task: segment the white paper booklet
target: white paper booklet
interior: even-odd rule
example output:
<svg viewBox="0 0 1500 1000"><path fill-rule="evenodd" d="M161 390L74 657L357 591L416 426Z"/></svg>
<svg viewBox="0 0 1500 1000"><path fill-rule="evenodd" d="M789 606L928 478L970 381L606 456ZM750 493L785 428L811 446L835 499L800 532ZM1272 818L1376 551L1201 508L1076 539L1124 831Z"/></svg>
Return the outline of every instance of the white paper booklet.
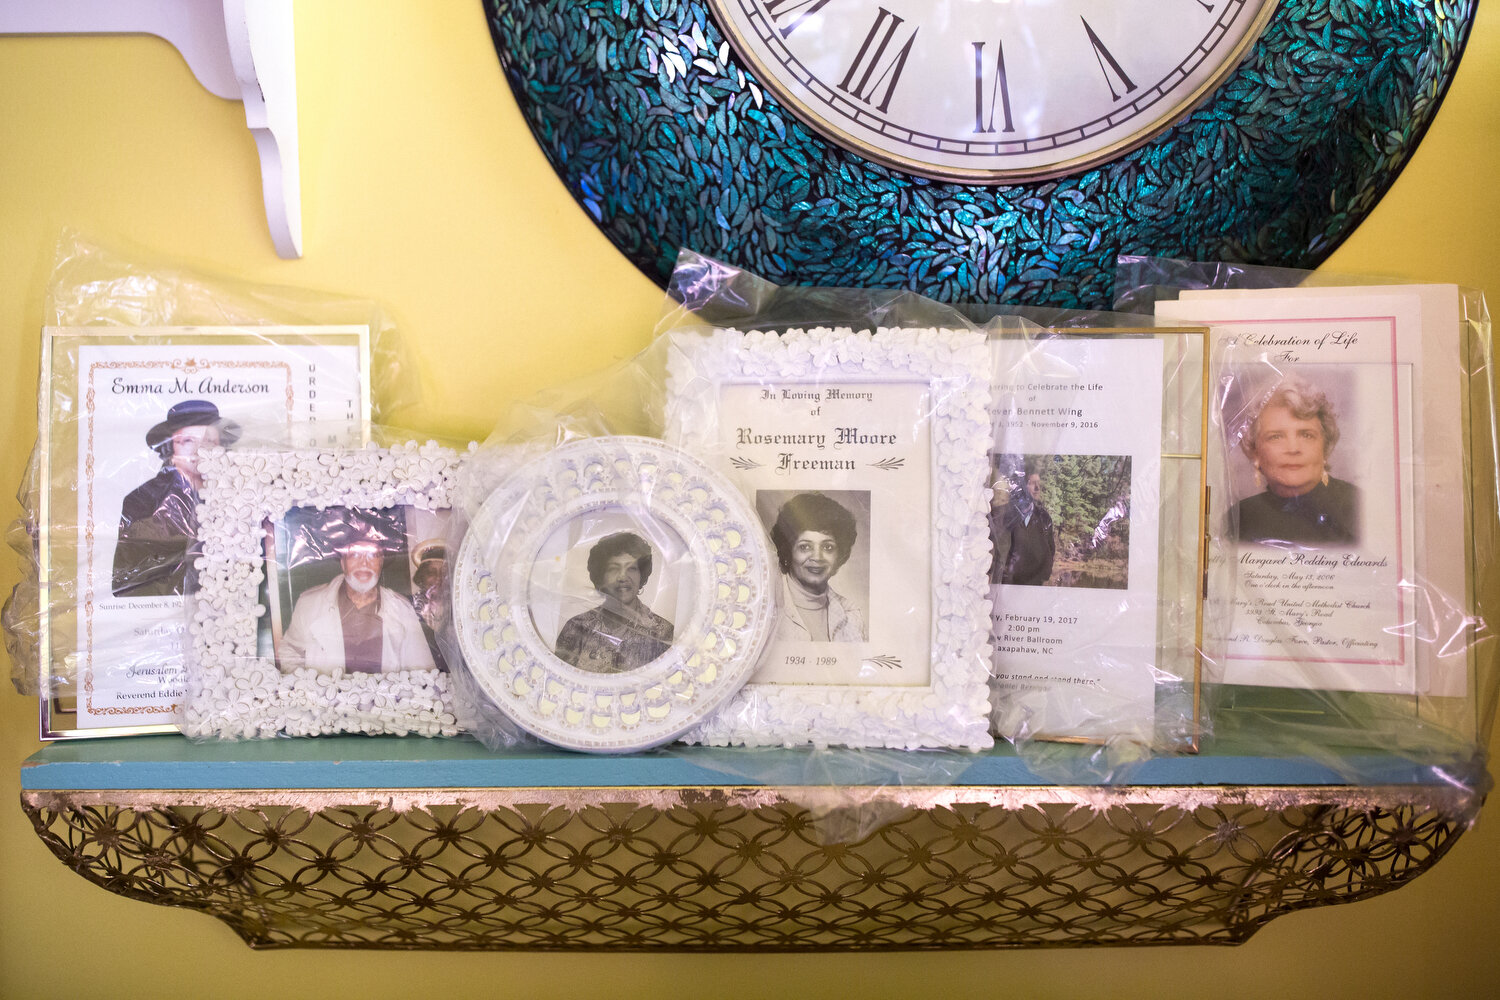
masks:
<svg viewBox="0 0 1500 1000"><path fill-rule="evenodd" d="M1155 671L1158 649L1159 549L1162 497L1163 340L1152 337L1116 338L1062 337L1001 339L993 342L995 394L991 527L996 553L992 572L995 720L998 733L1008 738L1152 741L1155 716Z"/></svg>
<svg viewBox="0 0 1500 1000"><path fill-rule="evenodd" d="M1217 402L1222 431L1211 438L1209 482L1224 484L1210 510L1211 526L1226 543L1209 579L1212 593L1234 588L1222 681L1234 684L1462 697L1468 688L1464 656L1435 656L1433 639L1446 615L1439 605L1462 607L1467 598L1460 295L1456 286L1375 286L1184 292L1178 301L1157 303L1158 317L1210 324L1221 372Z"/></svg>

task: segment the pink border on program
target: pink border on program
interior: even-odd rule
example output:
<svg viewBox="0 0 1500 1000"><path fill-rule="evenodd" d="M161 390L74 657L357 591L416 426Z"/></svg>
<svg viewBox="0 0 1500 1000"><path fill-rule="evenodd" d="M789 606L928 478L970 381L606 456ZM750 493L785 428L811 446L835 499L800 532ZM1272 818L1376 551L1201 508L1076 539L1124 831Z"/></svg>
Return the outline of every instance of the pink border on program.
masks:
<svg viewBox="0 0 1500 1000"><path fill-rule="evenodd" d="M1395 316L1348 316L1332 317L1206 321L1211 326L1233 326L1249 324L1279 324L1357 322L1386 322L1390 328L1392 400L1394 404L1392 413L1394 450L1397 558L1398 580L1396 587L1397 622L1406 622L1404 587L1398 582L1405 579L1403 556L1402 478L1400 468L1400 397L1397 364L1397 322ZM1400 657L1395 659L1328 659L1313 657L1280 657L1225 654L1226 659L1262 662L1311 662L1337 664L1406 666L1406 644L1403 640L1400 644Z"/></svg>
<svg viewBox="0 0 1500 1000"><path fill-rule="evenodd" d="M94 685L95 547L96 530L94 510L95 484L94 470L96 407L95 372L102 369L146 369L193 373L205 368L259 368L284 370L286 380L287 428L292 428L295 415L296 377L289 362L282 360L227 360L206 362L190 357L169 359L94 361L89 364L85 381L86 421L86 511L79 526L84 538L84 607L83 676L84 711L78 716L134 715L176 713L178 703L164 705L159 702L126 706L93 704ZM117 348L114 344L80 345L81 347ZM201 344L181 345L185 351Z"/></svg>

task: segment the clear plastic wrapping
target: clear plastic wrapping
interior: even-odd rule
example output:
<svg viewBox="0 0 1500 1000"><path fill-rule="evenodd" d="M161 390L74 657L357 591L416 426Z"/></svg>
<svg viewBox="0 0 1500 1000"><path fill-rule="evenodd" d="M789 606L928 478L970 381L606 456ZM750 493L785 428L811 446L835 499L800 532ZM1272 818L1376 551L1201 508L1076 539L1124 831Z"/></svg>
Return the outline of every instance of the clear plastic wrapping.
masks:
<svg viewBox="0 0 1500 1000"><path fill-rule="evenodd" d="M492 745L510 742L512 731L473 709L487 703L519 727L560 747L612 753L646 749L673 740L719 710L755 668L776 620L771 553L751 506L714 470L692 455L650 437L603 435L534 451L466 510L468 526L454 568L456 643L465 680L465 726Z"/></svg>
<svg viewBox="0 0 1500 1000"><path fill-rule="evenodd" d="M1223 553L1210 570L1209 590L1228 602L1219 657L1208 672L1208 702L1220 740L1266 756L1307 756L1323 761L1355 784L1376 780L1393 756L1429 768L1434 780L1460 783L1480 796L1489 784L1482 764L1497 696L1494 641L1486 624L1494 577L1482 571L1494 559L1497 491L1491 326L1482 294L1449 285L1418 285L1253 267L1123 258L1117 285L1122 305L1210 326L1213 379L1209 525Z"/></svg>
<svg viewBox="0 0 1500 1000"><path fill-rule="evenodd" d="M964 331L985 335L993 393L981 503L996 553L982 581L992 599L994 732L1012 742L1036 769L1061 781L1126 781L1130 765L1154 754L1196 747L1208 723L1199 711L1198 666L1204 619L1219 610L1199 598L1206 543L1203 528L1206 363L1203 330L1129 315L1022 309L958 309L898 291L780 288L706 258L683 253L669 293L675 302L661 327L675 339L722 336L722 329L783 331L837 324L857 329L901 328ZM712 409L678 420L700 438L735 438L713 423Z"/></svg>
<svg viewBox="0 0 1500 1000"><path fill-rule="evenodd" d="M194 587L201 453L217 448L357 445L370 437L372 421L417 401L413 379L390 324L375 304L290 289L255 287L194 273L169 263L119 256L68 232L60 239L46 299L38 398L39 439L20 498L26 515L10 535L23 560L23 578L6 606L5 623L17 689L42 697L44 732L51 736L170 731L180 707L184 594Z"/></svg>
<svg viewBox="0 0 1500 1000"><path fill-rule="evenodd" d="M734 703L698 736L715 743L973 748L989 744L986 702L989 550L985 464L990 366L982 334L957 311L909 293L844 289L781 288L702 256L680 254L658 340L667 343L666 434L716 462L753 501L777 549L783 616L761 668Z"/></svg>
<svg viewBox="0 0 1500 1000"><path fill-rule="evenodd" d="M454 735L458 730L441 636L450 626L451 590L447 524L460 455L436 442L288 450L272 447L209 451L200 462L204 479L194 581L185 601L189 642L180 727L191 738L257 738L340 733Z"/></svg>
<svg viewBox="0 0 1500 1000"><path fill-rule="evenodd" d="M1203 334L1115 316L1050 315L1064 333L1016 316L991 316L980 326L956 310L908 293L843 289L782 289L711 259L683 253L654 342L639 356L587 380L549 390L513 410L484 446L464 461L449 550L471 550L494 577L521 576L533 601L523 620L532 658L556 657L569 624L607 602L587 571L587 553L623 531L640 537L651 551L653 569L638 591L650 613L680 627L682 590L656 578L680 534L594 515L570 518L551 529L555 549L501 558L524 504L535 504L537 463L577 447L604 447L623 431L664 439L718 470L751 507L773 564L774 633L744 689L680 738L693 742L765 748L700 756L730 777L790 785L826 780L844 786L952 780L969 765L961 753L888 753L882 749L987 747L997 731L1046 773L1097 781L1122 780L1132 762L1195 745L1203 722L1197 714L1204 416ZM993 566L993 538L1026 484L1025 461L1045 458L1060 520L1055 580L1021 582ZM461 725L493 748L530 739L494 698L493 684L473 679L483 638L454 636L453 684ZM1031 630L1026 652L1064 645L1047 670L1009 665L994 682L993 629L1047 612L1021 609L1023 590L1048 606L1085 605ZM1020 384L1048 397L1008 429L991 416ZM1123 439L1084 448L1075 438L1114 413ZM459 592L480 590L472 567L460 570ZM632 642L606 643L611 667ZM875 821L857 808L838 823ZM523 593L520 581L499 582L507 594ZM1084 635L1063 618L1089 619ZM548 559L562 564L553 586Z"/></svg>
<svg viewBox="0 0 1500 1000"><path fill-rule="evenodd" d="M854 788L951 781L998 738L1045 778L1068 783L1125 783L1144 759L1207 747L1263 756L1315 757L1355 784L1379 780L1394 756L1479 793L1496 692L1494 643L1484 624L1498 503L1490 328L1482 296L1449 286L1298 285L1296 273L1142 260L1122 261L1121 304L1152 316L960 310L902 292L782 288L694 253L683 253L655 339L637 358L517 404L482 447L413 442L379 424L410 384L376 314L318 297L218 288L211 280L123 263L79 241L64 241L44 338L40 447L24 494L31 515L11 539L37 560L39 589L19 588L6 611L7 642L41 651L42 691L54 735L181 729L196 740L356 732L472 735L493 749L534 742L613 754L696 742L694 761L737 781L849 788L829 835L853 836L881 819Z"/></svg>
<svg viewBox="0 0 1500 1000"><path fill-rule="evenodd" d="M1200 653L1207 609L1199 594L1206 554L1202 525L1206 416L1203 404L1207 368L1203 330L1109 326L1095 322L1091 327L994 336L997 377L991 522L997 550L991 576L995 605L995 719L998 732L1015 742L1064 741L1093 745L1067 754L1047 753L1053 767L1067 763L1070 779L1123 777L1116 768L1158 750L1195 750L1208 729L1198 710Z"/></svg>
<svg viewBox="0 0 1500 1000"><path fill-rule="evenodd" d="M734 328L674 329L668 371L667 436L719 464L754 505L776 548L782 599L775 639L755 675L736 701L699 735L711 742L758 744L818 743L909 748L987 746L988 603L984 585L990 559L983 471L988 442L989 361L982 335L966 329L903 326L860 330L841 326L745 332Z"/></svg>

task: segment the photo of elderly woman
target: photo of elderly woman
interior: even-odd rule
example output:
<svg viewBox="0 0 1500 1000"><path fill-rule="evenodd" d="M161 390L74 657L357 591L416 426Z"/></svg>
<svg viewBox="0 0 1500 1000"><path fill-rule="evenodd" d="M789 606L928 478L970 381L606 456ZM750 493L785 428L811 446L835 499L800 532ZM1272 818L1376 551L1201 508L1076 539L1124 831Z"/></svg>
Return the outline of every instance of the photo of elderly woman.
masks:
<svg viewBox="0 0 1500 1000"><path fill-rule="evenodd" d="M598 673L619 673L642 667L669 651L673 640L674 623L653 612L641 598L642 589L651 578L653 567L653 548L642 536L627 530L608 535L591 545L587 562L588 576L603 603L568 620L557 635L554 652L562 660L581 669Z"/></svg>
<svg viewBox="0 0 1500 1000"><path fill-rule="evenodd" d="M842 576L836 589L832 581L849 562L862 538L868 547L869 523L869 491L844 491L788 493L781 491L758 491L757 507L768 524L782 574L781 609L774 638L781 641L860 642L869 640L867 621L868 587L867 557L861 560L864 572Z"/></svg>
<svg viewBox="0 0 1500 1000"><path fill-rule="evenodd" d="M1238 540L1245 543L1347 546L1359 543L1360 492L1353 484L1332 475L1331 458L1341 435L1337 415L1325 389L1298 375L1288 374L1251 404L1239 426L1238 445L1251 465L1261 492L1239 501L1230 513L1230 525L1237 525Z"/></svg>

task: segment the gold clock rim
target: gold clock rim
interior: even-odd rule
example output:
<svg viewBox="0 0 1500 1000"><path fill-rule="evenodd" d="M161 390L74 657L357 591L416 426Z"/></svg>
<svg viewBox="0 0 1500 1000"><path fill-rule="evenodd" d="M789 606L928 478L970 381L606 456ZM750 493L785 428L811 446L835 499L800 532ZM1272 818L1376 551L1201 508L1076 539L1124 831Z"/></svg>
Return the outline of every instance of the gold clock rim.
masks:
<svg viewBox="0 0 1500 1000"><path fill-rule="evenodd" d="M1279 6L1280 0L1267 0L1248 29L1212 75L1171 108L1123 138L1101 149L1053 164L1036 167L999 169L972 169L945 167L899 156L874 146L814 114L807 103L790 92L756 55L725 10L734 0L704 0L705 6L736 55L754 71L758 83L791 109L797 120L837 147L890 168L930 180L994 187L1062 178L1106 163L1146 145L1199 106L1238 69L1250 48L1257 42Z"/></svg>

